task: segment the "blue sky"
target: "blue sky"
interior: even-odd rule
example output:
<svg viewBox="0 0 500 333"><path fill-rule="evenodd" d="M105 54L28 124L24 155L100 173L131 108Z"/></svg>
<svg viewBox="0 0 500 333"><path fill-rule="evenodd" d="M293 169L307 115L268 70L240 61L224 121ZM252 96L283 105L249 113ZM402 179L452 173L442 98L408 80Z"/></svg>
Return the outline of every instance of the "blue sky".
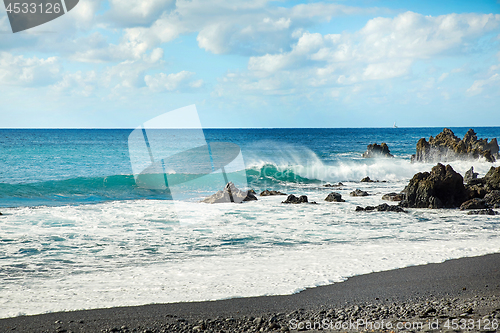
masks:
<svg viewBox="0 0 500 333"><path fill-rule="evenodd" d="M5 9L0 10L0 96L3 102L0 107L1 128L133 128L162 113L192 104L196 104L203 127L390 127L396 121L399 126L500 126L500 1L366 1L166 0L82 0L73 10L55 21L12 35Z"/></svg>

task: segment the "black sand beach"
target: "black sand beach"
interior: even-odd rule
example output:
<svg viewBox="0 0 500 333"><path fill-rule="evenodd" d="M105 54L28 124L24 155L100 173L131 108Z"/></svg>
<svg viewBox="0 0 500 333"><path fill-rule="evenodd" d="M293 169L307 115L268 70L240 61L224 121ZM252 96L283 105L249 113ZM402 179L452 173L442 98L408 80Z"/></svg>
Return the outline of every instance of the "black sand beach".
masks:
<svg viewBox="0 0 500 333"><path fill-rule="evenodd" d="M295 295L243 298L209 302L162 304L58 313L0 319L0 332L222 332L291 331L323 328L327 331L482 331L497 331L500 318L500 253L478 257L450 260L440 264L431 264L353 277L342 283L309 289Z"/></svg>

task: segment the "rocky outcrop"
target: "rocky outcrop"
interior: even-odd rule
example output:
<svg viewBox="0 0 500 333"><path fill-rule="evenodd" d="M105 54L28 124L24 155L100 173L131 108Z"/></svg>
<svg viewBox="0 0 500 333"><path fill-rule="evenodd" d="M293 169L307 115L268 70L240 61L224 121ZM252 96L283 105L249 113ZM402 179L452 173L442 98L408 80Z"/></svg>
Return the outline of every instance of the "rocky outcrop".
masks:
<svg viewBox="0 0 500 333"><path fill-rule="evenodd" d="M294 196L296 195L290 194L285 201L281 202L287 204L294 204L307 203L316 204L316 202L309 202L307 196L303 195L299 197Z"/></svg>
<svg viewBox="0 0 500 333"><path fill-rule="evenodd" d="M333 192L329 194L328 195L325 199L325 201L330 202L345 202L345 201L342 197L340 193Z"/></svg>
<svg viewBox="0 0 500 333"><path fill-rule="evenodd" d="M356 211L376 211L374 210L381 212L402 212L406 213L408 212L398 205L389 205L385 203L377 206L368 206L364 208L359 206L356 207Z"/></svg>
<svg viewBox="0 0 500 333"><path fill-rule="evenodd" d="M486 189L488 192L498 190L500 190L500 167L494 168L496 167L491 167L487 174L486 174L484 178L486 185L485 184Z"/></svg>
<svg viewBox="0 0 500 333"><path fill-rule="evenodd" d="M239 203L246 201L252 201L257 200L257 198L254 191L250 190L251 191L243 191L239 189L231 182L226 184L223 190L219 191L211 196L204 199L200 202L213 204L216 203L226 203L230 202Z"/></svg>
<svg viewBox="0 0 500 333"><path fill-rule="evenodd" d="M499 147L496 138L488 142L488 139L478 139L476 133L470 128L461 141L450 129L446 128L434 138L431 136L428 142L424 137L417 142L416 150L416 154L412 156L412 162L445 162L455 160L465 160L483 158L490 162L494 162L499 156Z"/></svg>
<svg viewBox="0 0 500 333"><path fill-rule="evenodd" d="M356 197L360 197L369 196L368 192L360 190L361 189L356 189L355 191L351 192L350 191L350 196Z"/></svg>
<svg viewBox="0 0 500 333"><path fill-rule="evenodd" d="M402 201L403 199L403 194L399 193L391 192L393 193L389 193L382 196L382 200L393 201Z"/></svg>
<svg viewBox="0 0 500 333"><path fill-rule="evenodd" d="M476 173L475 174L473 166L465 173L464 178L464 182L467 183L468 183L478 178L478 173Z"/></svg>
<svg viewBox="0 0 500 333"><path fill-rule="evenodd" d="M370 177L366 176L368 177L363 178L360 182L366 182L371 183L376 181L371 180Z"/></svg>
<svg viewBox="0 0 500 333"><path fill-rule="evenodd" d="M381 143L383 144L379 145L376 143L367 146L367 151L361 155L363 156L361 157L368 158L387 157L391 158L394 157L390 152L388 145L385 143Z"/></svg>
<svg viewBox="0 0 500 333"><path fill-rule="evenodd" d="M265 190L259 194L261 195L259 196L269 196L284 195L288 195L285 193L283 193L279 191L271 190Z"/></svg>
<svg viewBox="0 0 500 333"><path fill-rule="evenodd" d="M484 196L484 201L487 206L493 208L500 208L500 191L496 190L495 190L488 193Z"/></svg>
<svg viewBox="0 0 500 333"><path fill-rule="evenodd" d="M477 210L469 211L467 215L499 215L499 213L491 209L483 209L481 210Z"/></svg>
<svg viewBox="0 0 500 333"><path fill-rule="evenodd" d="M475 199L481 199L484 203L487 208L500 208L500 167L491 167L487 174L482 178L470 179L466 187L468 197L469 201Z"/></svg>
<svg viewBox="0 0 500 333"><path fill-rule="evenodd" d="M337 183L339 184L328 184L322 185L325 187L341 187L345 185L341 182Z"/></svg>
<svg viewBox="0 0 500 333"><path fill-rule="evenodd" d="M484 199L474 198L475 199L471 199L465 202L460 206L460 210L468 210L479 209L483 209L487 208L486 204Z"/></svg>
<svg viewBox="0 0 500 333"><path fill-rule="evenodd" d="M403 191L404 200L399 204L404 207L417 208L459 208L461 204L467 200L467 191L463 183L463 177L459 174L449 165L445 166L441 164L437 164L430 172L417 173L410 181Z"/></svg>

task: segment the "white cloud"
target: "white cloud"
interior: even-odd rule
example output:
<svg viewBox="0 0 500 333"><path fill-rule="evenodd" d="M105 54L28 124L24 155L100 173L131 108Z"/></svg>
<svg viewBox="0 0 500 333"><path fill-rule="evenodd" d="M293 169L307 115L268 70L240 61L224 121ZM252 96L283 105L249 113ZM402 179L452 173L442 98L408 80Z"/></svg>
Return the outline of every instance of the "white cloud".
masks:
<svg viewBox="0 0 500 333"><path fill-rule="evenodd" d="M402 60L404 61L393 62L389 62L372 64L368 64L363 73L363 78L366 80L380 80L393 78L401 76L407 74L411 65L411 60Z"/></svg>
<svg viewBox="0 0 500 333"><path fill-rule="evenodd" d="M111 7L108 13L106 13L107 18L114 22L116 24L123 26L130 26L150 24L160 17L164 12L172 10L175 6L175 0L109 0L110 6Z"/></svg>
<svg viewBox="0 0 500 333"><path fill-rule="evenodd" d="M438 78L438 82L441 82L445 80L449 75L449 73L444 73Z"/></svg>
<svg viewBox="0 0 500 333"><path fill-rule="evenodd" d="M234 53L249 55L260 55L289 48L293 39L292 35L293 31L318 24L320 22L329 20L333 16L360 13L373 12L373 9L363 9L341 5L315 3L300 5L290 8L270 6L267 0L252 1L244 0L177 0L174 7L173 1L163 0L150 0L143 2L138 0L114 0L108 17L115 17L121 12L125 18L130 17L130 26L126 29L122 41L113 48L120 50L134 48L139 53L175 39L183 34L198 33L197 40L200 47L215 54ZM148 23L149 26L137 26L138 23ZM158 17L153 23L149 22L154 17ZM122 19L120 24L124 24L128 20Z"/></svg>
<svg viewBox="0 0 500 333"><path fill-rule="evenodd" d="M55 57L49 57L45 59L41 59L36 57L26 58L23 56L16 56L6 52L0 52L0 84L4 85L31 86L43 86L51 84L57 81L61 76L61 67L57 58Z"/></svg>
<svg viewBox="0 0 500 333"><path fill-rule="evenodd" d="M198 79L200 80L193 81L189 83L189 86L193 88L200 88L204 85L204 81L202 79Z"/></svg>
<svg viewBox="0 0 500 333"><path fill-rule="evenodd" d="M476 95L482 93L483 89L488 86L497 85L500 83L500 74L496 73L487 79L474 81L474 82L471 87L467 89L467 93L471 95Z"/></svg>
<svg viewBox="0 0 500 333"><path fill-rule="evenodd" d="M146 75L144 79L147 86L152 90L157 92L162 91L175 91L182 88L186 88L186 86L193 88L200 88L203 84L203 80L189 81L195 74L194 72L184 71L180 71L182 72L169 74L161 73L154 75Z"/></svg>
<svg viewBox="0 0 500 333"><path fill-rule="evenodd" d="M347 33L326 35L295 30L294 36L298 38L289 51L276 52L250 58L248 64L248 73L240 74L242 89L257 89L261 87L269 92L269 87L274 86L280 91L283 85L293 81L292 77L301 81L295 85L313 87L346 85L373 80L385 80L410 75L413 64L417 61L430 59L444 55L461 54L470 50L470 46L475 44L481 36L500 28L500 15L486 14L452 14L433 17L410 12L405 12L393 18L376 18L369 20L361 30L352 34ZM437 81L441 82L449 75L445 72ZM233 84L239 80L232 78Z"/></svg>
<svg viewBox="0 0 500 333"><path fill-rule="evenodd" d="M51 87L54 92L61 93L66 93L72 95L78 95L86 97L90 96L94 93L99 82L97 75L95 71L91 71L87 72L78 71L74 73L68 73L64 74L62 80L56 83Z"/></svg>

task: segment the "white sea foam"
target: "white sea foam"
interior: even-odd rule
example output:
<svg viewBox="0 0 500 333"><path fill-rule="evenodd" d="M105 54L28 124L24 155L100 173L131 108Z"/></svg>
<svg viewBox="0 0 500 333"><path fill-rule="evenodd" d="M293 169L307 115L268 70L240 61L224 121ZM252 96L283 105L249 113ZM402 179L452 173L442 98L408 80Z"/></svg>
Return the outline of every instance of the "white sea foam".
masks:
<svg viewBox="0 0 500 333"><path fill-rule="evenodd" d="M268 143L273 149L273 156L258 157L251 154L246 156L247 167L252 168L259 169L263 168L267 165L273 165L282 170L288 169L293 171L297 175L306 178L329 182L358 181L367 176L374 180L399 181L405 181L412 178L415 173L429 171L437 164L435 163L411 163L409 158L382 158L366 159L362 158L356 159L336 159L326 162L322 160L311 150L305 147L285 144L279 146L274 143ZM482 160L475 160L473 161L454 161L444 164L450 164L455 170L463 175L473 166L475 171L483 177L492 166L500 166L499 161L493 164ZM336 157L341 156L337 153Z"/></svg>
<svg viewBox="0 0 500 333"><path fill-rule="evenodd" d="M403 182L373 184L349 183L341 191L347 203L327 203L323 201L330 189L294 189L295 194L306 194L320 205L281 205L282 197L264 197L258 201L239 205L229 204L212 205L186 202L176 202L192 217L191 224L186 225L177 223L173 210L173 203L168 201L133 201L111 202L93 205L6 209L2 218L2 240L0 250L4 257L0 274L0 317L56 311L169 302L210 300L234 297L295 293L305 288L341 281L353 275L500 251L499 219L491 216L468 216L457 210L410 210L409 214L385 213L354 213L355 206L379 204L381 194L402 188ZM364 198L348 198L348 192L356 187L365 189L374 195Z"/></svg>

